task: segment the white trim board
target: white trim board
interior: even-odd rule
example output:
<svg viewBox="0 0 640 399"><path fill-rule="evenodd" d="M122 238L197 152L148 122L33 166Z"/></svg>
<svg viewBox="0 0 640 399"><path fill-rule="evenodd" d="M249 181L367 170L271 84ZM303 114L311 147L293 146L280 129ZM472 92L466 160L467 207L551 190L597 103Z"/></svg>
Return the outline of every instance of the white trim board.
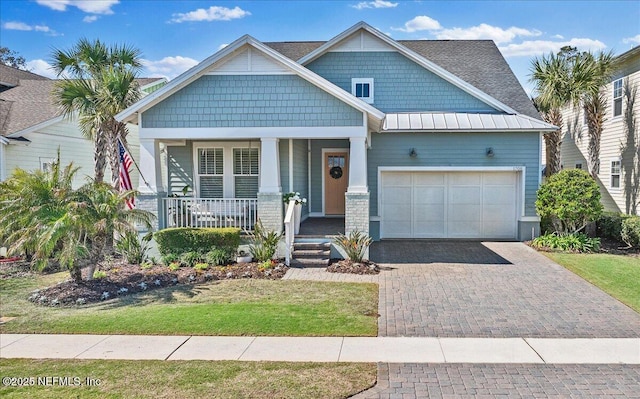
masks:
<svg viewBox="0 0 640 399"><path fill-rule="evenodd" d="M246 139L274 138L283 139L346 139L350 137L367 137L367 130L366 126L329 127L235 127L213 128L139 128L139 137L143 139L179 140Z"/></svg>

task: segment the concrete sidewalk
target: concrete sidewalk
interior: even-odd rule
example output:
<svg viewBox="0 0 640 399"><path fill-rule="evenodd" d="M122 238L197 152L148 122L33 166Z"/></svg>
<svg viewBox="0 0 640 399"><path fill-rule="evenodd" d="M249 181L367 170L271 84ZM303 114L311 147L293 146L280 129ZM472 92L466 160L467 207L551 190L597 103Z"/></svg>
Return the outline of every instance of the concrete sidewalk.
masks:
<svg viewBox="0 0 640 399"><path fill-rule="evenodd" d="M249 337L84 335L0 334L0 358L117 359L142 360L146 359L167 360L217 360L272 361L350 362L414 363L536 364L640 364L640 338L574 338L566 339L544 338L445 338L423 337Z"/></svg>

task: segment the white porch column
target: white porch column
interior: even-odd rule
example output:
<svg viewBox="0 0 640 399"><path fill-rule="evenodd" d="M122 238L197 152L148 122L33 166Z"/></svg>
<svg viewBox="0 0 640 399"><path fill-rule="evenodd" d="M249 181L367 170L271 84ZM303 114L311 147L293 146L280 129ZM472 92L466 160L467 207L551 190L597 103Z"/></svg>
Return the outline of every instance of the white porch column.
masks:
<svg viewBox="0 0 640 399"><path fill-rule="evenodd" d="M262 138L261 143L260 166L260 178L259 191L257 195L258 199L258 217L265 229L278 232L282 232L283 226L283 213L282 190L280 176L279 139L275 138Z"/></svg>
<svg viewBox="0 0 640 399"><path fill-rule="evenodd" d="M164 188L162 183L161 164L160 156L159 141L152 139L144 139L140 138L140 151L139 164L141 175L139 181L138 191L143 194L154 194L164 192ZM148 187L145 183L145 180L149 185Z"/></svg>
<svg viewBox="0 0 640 399"><path fill-rule="evenodd" d="M261 138L261 145L260 168L260 182L259 193L281 193L282 190L280 178L279 151L279 147L278 145L279 139L275 138Z"/></svg>
<svg viewBox="0 0 640 399"><path fill-rule="evenodd" d="M366 137L351 137L350 140L349 167L349 182L347 192L352 193L368 193L367 176L367 172Z"/></svg>
<svg viewBox="0 0 640 399"><path fill-rule="evenodd" d="M162 199L165 195L162 180L159 141L152 139L144 139L140 138L140 149L139 166L141 175L139 181L138 188L139 194L136 199L136 208L146 210L154 214L157 218L152 225L152 230L156 230L165 225L164 220L164 213L162 210ZM145 179L148 185L145 183Z"/></svg>

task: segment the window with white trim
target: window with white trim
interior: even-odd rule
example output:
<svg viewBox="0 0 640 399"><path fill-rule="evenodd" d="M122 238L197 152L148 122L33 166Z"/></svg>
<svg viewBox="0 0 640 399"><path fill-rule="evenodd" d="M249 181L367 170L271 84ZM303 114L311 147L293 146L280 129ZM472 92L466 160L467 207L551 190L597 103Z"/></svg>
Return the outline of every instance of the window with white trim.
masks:
<svg viewBox="0 0 640 399"><path fill-rule="evenodd" d="M224 198L223 181L224 167L223 148L199 148L197 160L198 164L197 173L198 171L199 197L204 198Z"/></svg>
<svg viewBox="0 0 640 399"><path fill-rule="evenodd" d="M610 188L620 188L621 172L621 161L619 160L618 160L611 161L610 184Z"/></svg>
<svg viewBox="0 0 640 399"><path fill-rule="evenodd" d="M40 170L44 172L51 172L53 167L54 159L48 158L39 157L40 165Z"/></svg>
<svg viewBox="0 0 640 399"><path fill-rule="evenodd" d="M622 110L623 88L623 79L618 79L613 82L613 117L619 116L622 114Z"/></svg>
<svg viewBox="0 0 640 399"><path fill-rule="evenodd" d="M582 163L576 163L575 165L575 169L582 169Z"/></svg>
<svg viewBox="0 0 640 399"><path fill-rule="evenodd" d="M374 104L374 82L373 78L352 78L352 93L353 95L370 104Z"/></svg>
<svg viewBox="0 0 640 399"><path fill-rule="evenodd" d="M235 198L256 198L259 186L259 152L257 148L233 148L234 166L234 190Z"/></svg>

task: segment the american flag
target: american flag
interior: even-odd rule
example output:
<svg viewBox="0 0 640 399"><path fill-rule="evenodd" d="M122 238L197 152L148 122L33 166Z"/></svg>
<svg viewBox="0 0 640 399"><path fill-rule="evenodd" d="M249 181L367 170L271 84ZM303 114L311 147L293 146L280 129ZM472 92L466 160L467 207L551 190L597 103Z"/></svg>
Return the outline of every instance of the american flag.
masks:
<svg viewBox="0 0 640 399"><path fill-rule="evenodd" d="M119 172L120 190L123 191L131 190L132 186L131 179L129 173L129 169L133 161L130 155L120 140L118 138L119 159L120 161ZM135 200L133 196L126 200L126 204L129 209L133 209L135 206Z"/></svg>

